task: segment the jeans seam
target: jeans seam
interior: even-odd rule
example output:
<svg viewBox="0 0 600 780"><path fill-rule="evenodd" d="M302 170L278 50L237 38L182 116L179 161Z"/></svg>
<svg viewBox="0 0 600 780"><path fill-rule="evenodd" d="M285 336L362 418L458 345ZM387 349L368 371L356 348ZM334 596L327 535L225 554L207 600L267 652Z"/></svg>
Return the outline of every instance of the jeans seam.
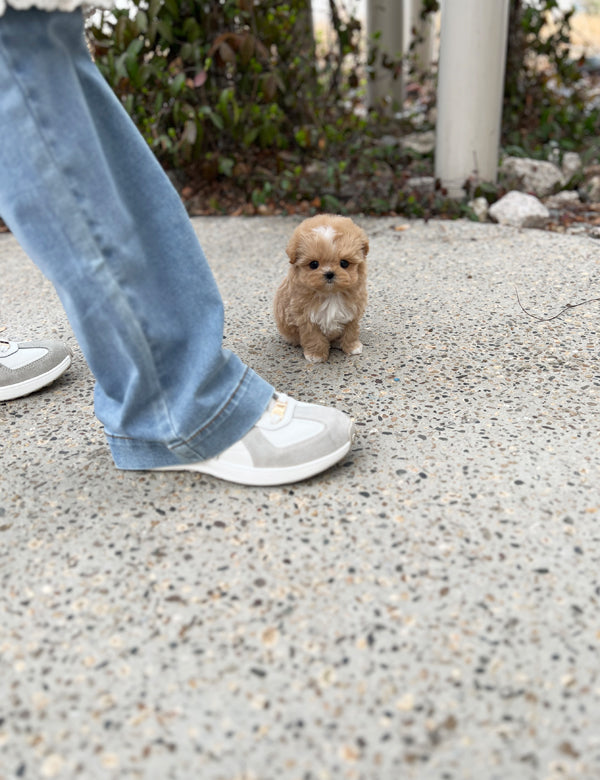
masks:
<svg viewBox="0 0 600 780"><path fill-rule="evenodd" d="M81 209L77 193L69 182L69 178L63 167L56 158L51 143L47 137L34 109L35 97L25 86L19 76L13 60L9 55L9 49L3 41L2 31L0 27L0 45L2 49L3 57L14 77L15 83L23 96L23 103L32 121L41 140L46 153L64 185L71 199L77 206L77 212L83 220L88 238L97 250L100 257L104 258L106 254L94 235L94 232L85 211ZM161 405L168 421L172 434L176 437L176 432L166 399L162 383L153 357L152 362L154 378L159 395ZM105 263L106 270L119 290L121 286L116 283L116 277L109 264ZM148 339L143 337L149 352L152 356L152 349ZM121 293L130 310L131 306L126 295ZM66 240L71 243L70 239L65 235ZM136 315L135 320L139 325L139 321Z"/></svg>

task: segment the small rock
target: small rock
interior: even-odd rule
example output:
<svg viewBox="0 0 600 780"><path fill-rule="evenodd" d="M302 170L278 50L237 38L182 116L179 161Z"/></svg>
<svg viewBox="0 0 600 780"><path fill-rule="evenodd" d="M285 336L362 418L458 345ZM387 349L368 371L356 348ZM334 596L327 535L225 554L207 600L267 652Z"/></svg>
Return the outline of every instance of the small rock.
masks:
<svg viewBox="0 0 600 780"><path fill-rule="evenodd" d="M581 190L588 200L595 202L600 201L600 175L594 175L582 185Z"/></svg>
<svg viewBox="0 0 600 780"><path fill-rule="evenodd" d="M562 172L567 182L576 175L581 172L583 167L581 158L579 154L575 152L567 152L563 155L562 164Z"/></svg>
<svg viewBox="0 0 600 780"><path fill-rule="evenodd" d="M316 160L318 161L313 161L307 164L305 171L306 175L308 176L317 178L322 176L326 176L327 172L327 167L326 163Z"/></svg>
<svg viewBox="0 0 600 780"><path fill-rule="evenodd" d="M394 147L399 145L403 143L402 138L392 135L388 134L384 135L376 141L376 144L383 147Z"/></svg>
<svg viewBox="0 0 600 780"><path fill-rule="evenodd" d="M550 214L547 208L534 196L513 190L504 196L490 207L489 216L500 224L526 228L544 228L550 218Z"/></svg>
<svg viewBox="0 0 600 780"><path fill-rule="evenodd" d="M499 171L499 175L505 186L534 194L540 197L550 195L566 183L562 172L556 165L550 162L525 158L507 157L502 161Z"/></svg>
<svg viewBox="0 0 600 780"><path fill-rule="evenodd" d="M425 131L420 133L414 133L406 135L402 140L402 146L405 148L423 155L431 153L434 149L435 145L435 131Z"/></svg>
<svg viewBox="0 0 600 780"><path fill-rule="evenodd" d="M547 155L546 159L550 162L560 167L560 161L561 159L560 150L557 145L552 147Z"/></svg>
<svg viewBox="0 0 600 780"><path fill-rule="evenodd" d="M435 177L423 176L421 177L412 177L407 180L405 186L406 190L414 190L422 194L429 194L435 191Z"/></svg>
<svg viewBox="0 0 600 780"><path fill-rule="evenodd" d="M565 232L569 235L576 235L589 236L589 226L585 224L578 223L574 223L566 228Z"/></svg>
<svg viewBox="0 0 600 780"><path fill-rule="evenodd" d="M468 205L475 214L477 218L480 222L484 222L487 220L489 211L489 205L487 200L483 197L479 197L469 201Z"/></svg>
<svg viewBox="0 0 600 780"><path fill-rule="evenodd" d="M573 190L564 190L545 199L544 203L548 209L559 209L578 204L581 202L578 191Z"/></svg>
<svg viewBox="0 0 600 780"><path fill-rule="evenodd" d="M596 226L590 229L588 233L589 237L593 238L594 239L600 239L600 227Z"/></svg>

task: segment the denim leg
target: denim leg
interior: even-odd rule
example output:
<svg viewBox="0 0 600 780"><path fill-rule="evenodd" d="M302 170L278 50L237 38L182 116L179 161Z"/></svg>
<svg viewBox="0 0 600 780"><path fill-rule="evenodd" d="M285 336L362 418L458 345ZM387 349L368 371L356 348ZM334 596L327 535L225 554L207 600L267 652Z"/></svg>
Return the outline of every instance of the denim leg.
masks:
<svg viewBox="0 0 600 780"><path fill-rule="evenodd" d="M261 416L274 389L222 346L223 304L205 257L180 199L146 144L91 60L85 46L81 12L8 11L0 20L0 213L30 257L55 285L79 343L95 377L95 411L105 428L115 463L121 468L149 468L210 458L241 438Z"/></svg>

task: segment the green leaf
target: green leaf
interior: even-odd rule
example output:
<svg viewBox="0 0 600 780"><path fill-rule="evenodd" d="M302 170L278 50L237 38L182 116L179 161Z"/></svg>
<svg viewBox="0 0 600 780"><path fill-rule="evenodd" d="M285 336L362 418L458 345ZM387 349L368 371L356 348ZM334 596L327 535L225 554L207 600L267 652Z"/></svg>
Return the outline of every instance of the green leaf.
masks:
<svg viewBox="0 0 600 780"><path fill-rule="evenodd" d="M164 0L164 6L173 19L179 19L180 15L180 5L177 0Z"/></svg>
<svg viewBox="0 0 600 780"><path fill-rule="evenodd" d="M134 38L130 43L127 49L127 54L128 62L136 61L138 56L144 45L144 42L142 38Z"/></svg>
<svg viewBox="0 0 600 780"><path fill-rule="evenodd" d="M169 90L171 95L175 96L179 94L182 90L185 84L186 78L185 73L181 72L174 77L169 86Z"/></svg>
<svg viewBox="0 0 600 780"><path fill-rule="evenodd" d="M243 136L242 142L244 147L251 147L257 137L259 132L258 128L255 127L248 130Z"/></svg>
<svg viewBox="0 0 600 780"><path fill-rule="evenodd" d="M219 159L218 169L219 173L227 177L231 177L233 168L235 163L233 159L226 157L221 156Z"/></svg>
<svg viewBox="0 0 600 780"><path fill-rule="evenodd" d="M163 20L157 20L157 30L162 37L168 42L171 43L174 41L174 37L171 24L166 22Z"/></svg>
<svg viewBox="0 0 600 780"><path fill-rule="evenodd" d="M183 34L188 42L195 43L202 40L204 36L203 31L195 17L189 16L184 21L182 27Z"/></svg>
<svg viewBox="0 0 600 780"><path fill-rule="evenodd" d="M148 29L148 16L145 11L139 9L134 19L137 28L140 33L146 33Z"/></svg>

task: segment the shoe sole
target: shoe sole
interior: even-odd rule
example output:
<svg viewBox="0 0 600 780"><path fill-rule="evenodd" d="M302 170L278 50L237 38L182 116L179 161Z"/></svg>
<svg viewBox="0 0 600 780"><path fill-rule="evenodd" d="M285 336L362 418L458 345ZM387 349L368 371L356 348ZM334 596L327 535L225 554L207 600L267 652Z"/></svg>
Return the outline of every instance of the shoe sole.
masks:
<svg viewBox="0 0 600 780"><path fill-rule="evenodd" d="M71 364L71 356L66 356L61 363L45 373L19 383L6 386L0 388L0 401L4 401L16 399L30 394L50 384L65 372Z"/></svg>
<svg viewBox="0 0 600 780"><path fill-rule="evenodd" d="M212 465L210 461L154 468L153 471L191 471L215 477L226 481L248 486L258 487L275 486L299 482L310 478L326 470L337 463L350 451L355 435L355 428L352 422L349 440L340 448L319 459L295 466L271 468L259 468L216 462Z"/></svg>

